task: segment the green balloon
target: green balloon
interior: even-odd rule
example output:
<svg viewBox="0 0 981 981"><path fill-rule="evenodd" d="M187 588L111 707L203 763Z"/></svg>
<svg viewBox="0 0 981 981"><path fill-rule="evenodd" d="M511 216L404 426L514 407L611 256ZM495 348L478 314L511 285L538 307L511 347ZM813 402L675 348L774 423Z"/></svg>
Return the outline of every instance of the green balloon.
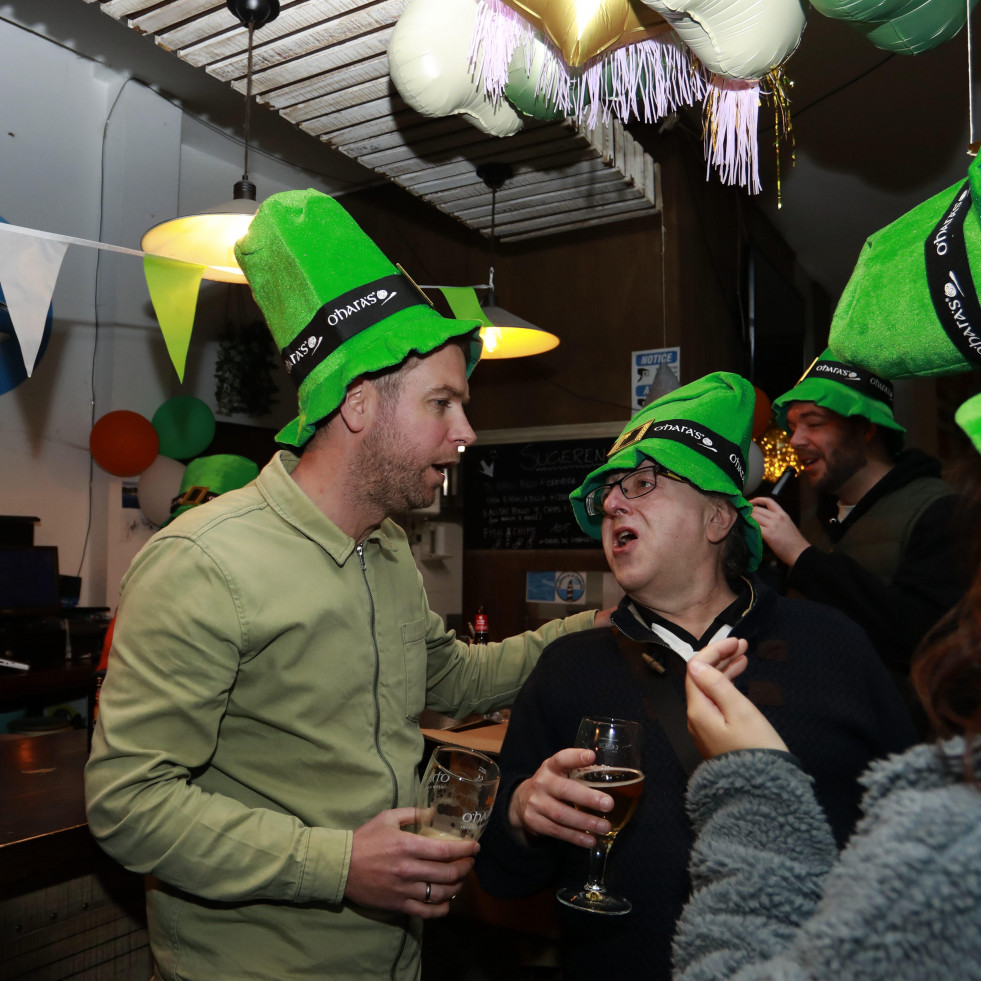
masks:
<svg viewBox="0 0 981 981"><path fill-rule="evenodd" d="M963 0L907 0L900 10L884 22L852 25L873 44L881 49L904 54L916 54L929 50L954 37L966 23L966 12ZM971 10L979 0L970 0Z"/></svg>
<svg viewBox="0 0 981 981"><path fill-rule="evenodd" d="M165 401L152 416L152 424L159 437L161 455L177 460L187 460L201 455L214 439L216 425L214 416L209 406L201 400L190 396L178 396Z"/></svg>
<svg viewBox="0 0 981 981"><path fill-rule="evenodd" d="M820 13L830 18L851 22L873 22L880 24L892 17L908 5L908 0L811 0L812 6Z"/></svg>
<svg viewBox="0 0 981 981"><path fill-rule="evenodd" d="M535 93L537 79L528 77L524 70L511 70L509 77L509 81L504 90L505 96L515 109L524 115L540 120L553 121L564 118L565 114L541 96Z"/></svg>

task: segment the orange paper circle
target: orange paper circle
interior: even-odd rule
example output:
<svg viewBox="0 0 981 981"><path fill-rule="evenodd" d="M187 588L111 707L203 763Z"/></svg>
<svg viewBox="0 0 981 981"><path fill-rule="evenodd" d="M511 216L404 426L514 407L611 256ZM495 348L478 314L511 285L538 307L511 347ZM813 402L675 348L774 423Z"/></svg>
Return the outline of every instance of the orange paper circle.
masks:
<svg viewBox="0 0 981 981"><path fill-rule="evenodd" d="M150 421L138 413L126 410L115 410L104 415L94 424L89 437L90 450L95 461L102 469L114 475L123 477L136 476L148 467L158 455L159 441L156 431Z"/></svg>

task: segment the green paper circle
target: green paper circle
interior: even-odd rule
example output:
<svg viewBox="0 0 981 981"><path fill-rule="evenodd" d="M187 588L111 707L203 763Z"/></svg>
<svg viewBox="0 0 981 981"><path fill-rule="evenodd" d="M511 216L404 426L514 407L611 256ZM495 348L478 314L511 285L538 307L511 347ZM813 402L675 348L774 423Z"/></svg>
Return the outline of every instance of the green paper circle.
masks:
<svg viewBox="0 0 981 981"><path fill-rule="evenodd" d="M201 400L190 396L178 396L165 401L152 416L152 423L159 437L161 455L177 460L187 460L203 453L213 440L215 432L215 420L211 408Z"/></svg>

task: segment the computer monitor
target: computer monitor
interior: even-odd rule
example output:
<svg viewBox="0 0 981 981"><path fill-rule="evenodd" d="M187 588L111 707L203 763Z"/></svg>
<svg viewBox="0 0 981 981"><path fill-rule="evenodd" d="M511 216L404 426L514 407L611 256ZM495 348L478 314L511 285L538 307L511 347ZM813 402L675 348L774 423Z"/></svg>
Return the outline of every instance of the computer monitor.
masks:
<svg viewBox="0 0 981 981"><path fill-rule="evenodd" d="M56 615L60 610L59 584L58 549L54 546L0 546L0 616Z"/></svg>

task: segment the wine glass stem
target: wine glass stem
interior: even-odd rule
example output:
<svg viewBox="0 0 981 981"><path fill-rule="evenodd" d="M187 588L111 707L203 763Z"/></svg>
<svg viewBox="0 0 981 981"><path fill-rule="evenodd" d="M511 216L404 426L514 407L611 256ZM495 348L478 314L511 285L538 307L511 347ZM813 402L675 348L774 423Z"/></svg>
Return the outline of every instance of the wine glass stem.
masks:
<svg viewBox="0 0 981 981"><path fill-rule="evenodd" d="M606 894L605 877L605 871L610 848L613 842L613 838L597 837L595 846L590 850L588 863L587 880L585 884L585 891Z"/></svg>

